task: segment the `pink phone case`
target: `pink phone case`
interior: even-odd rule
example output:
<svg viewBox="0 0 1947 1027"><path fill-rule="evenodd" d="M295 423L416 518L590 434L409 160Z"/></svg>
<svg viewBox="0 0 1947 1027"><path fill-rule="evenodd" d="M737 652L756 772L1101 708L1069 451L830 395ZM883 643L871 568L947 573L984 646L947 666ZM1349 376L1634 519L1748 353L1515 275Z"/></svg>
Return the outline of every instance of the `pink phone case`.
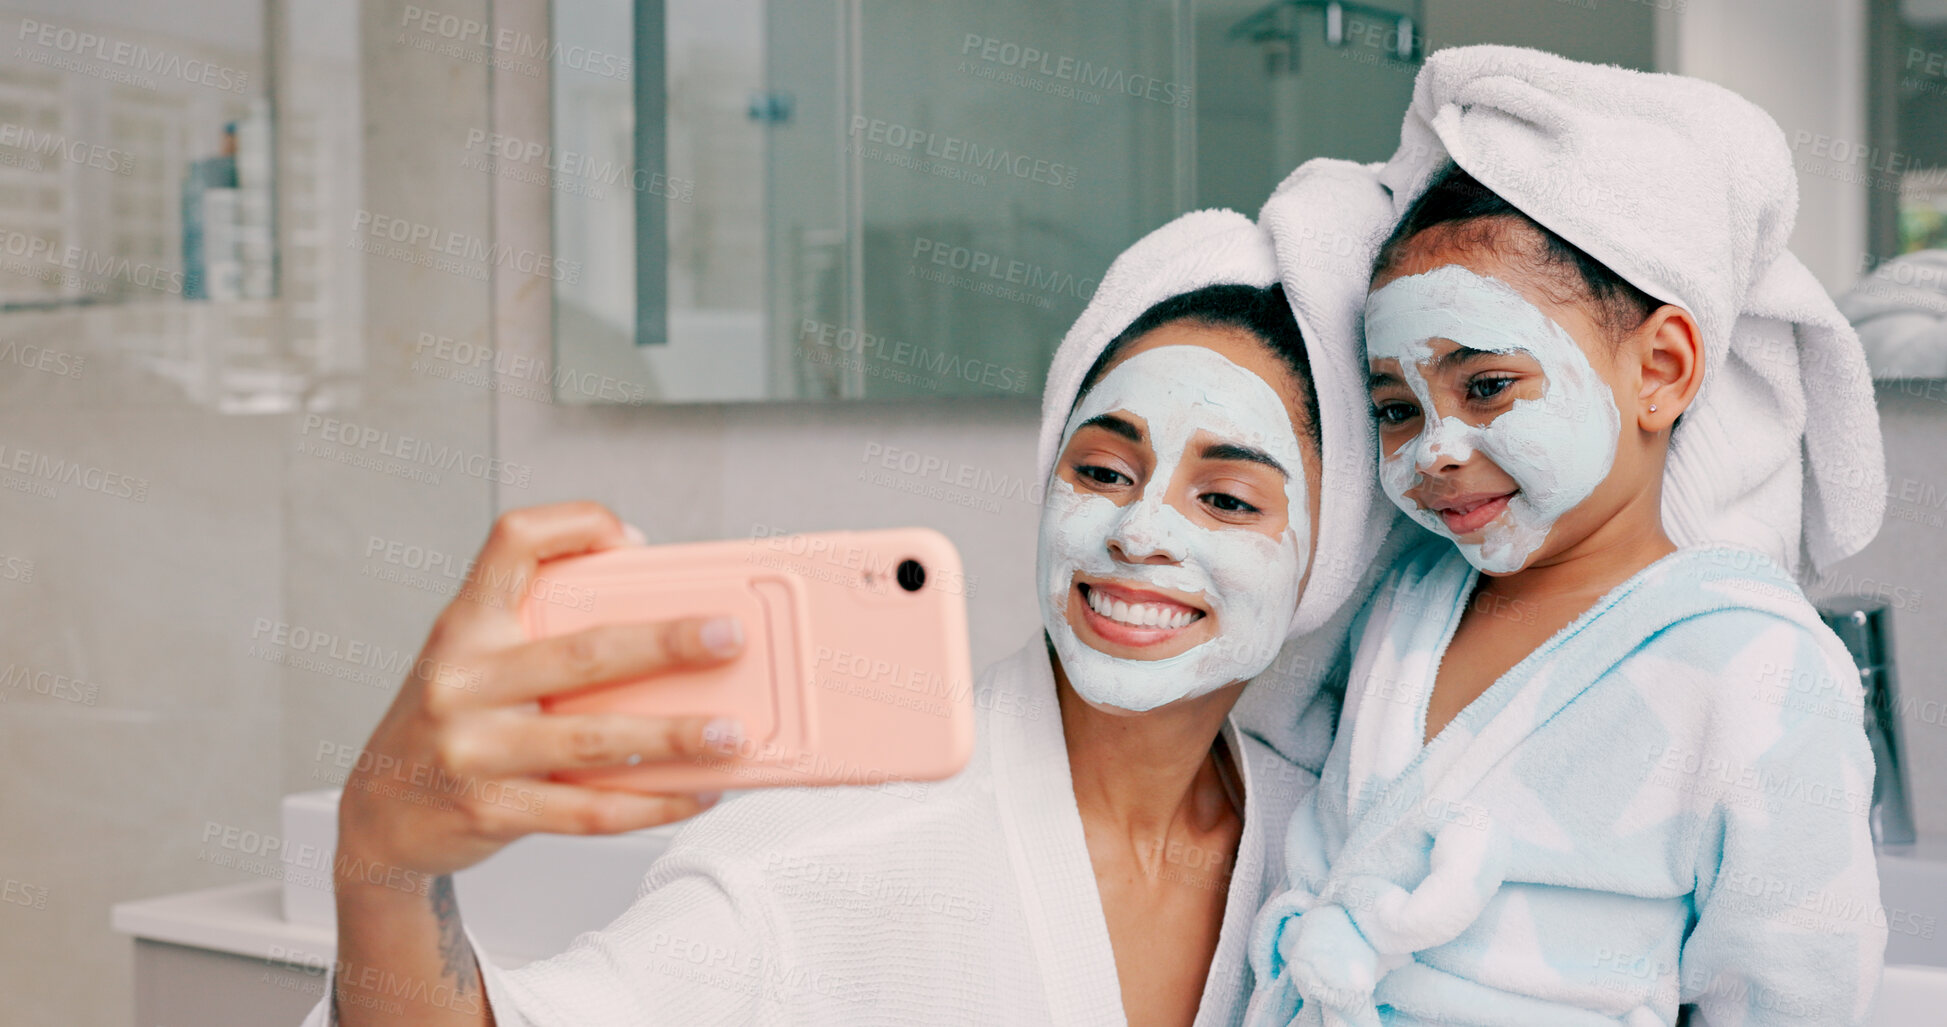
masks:
<svg viewBox="0 0 1947 1027"><path fill-rule="evenodd" d="M714 668L607 684L541 700L546 711L736 716L747 734L740 759L707 758L675 763L556 773L555 778L589 785L652 792L683 792L785 785L868 785L890 780L935 780L956 774L971 755L973 740L972 678L965 612L965 579L958 553L946 537L927 528L782 536L613 550L544 563L522 609L529 637L541 638L621 622L734 613L744 625L745 653ZM925 571L915 590L901 570L910 560Z"/></svg>

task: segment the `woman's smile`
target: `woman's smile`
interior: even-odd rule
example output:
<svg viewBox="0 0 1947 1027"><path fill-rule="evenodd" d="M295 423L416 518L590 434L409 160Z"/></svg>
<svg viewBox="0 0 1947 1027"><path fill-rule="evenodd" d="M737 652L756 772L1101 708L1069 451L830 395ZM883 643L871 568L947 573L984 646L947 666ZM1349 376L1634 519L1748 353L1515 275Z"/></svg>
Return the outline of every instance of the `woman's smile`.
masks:
<svg viewBox="0 0 1947 1027"><path fill-rule="evenodd" d="M1108 581L1078 581L1073 589L1079 602L1073 604L1083 625L1098 638L1115 646L1144 649L1177 640L1194 630L1201 634L1206 631L1207 610L1162 592Z"/></svg>

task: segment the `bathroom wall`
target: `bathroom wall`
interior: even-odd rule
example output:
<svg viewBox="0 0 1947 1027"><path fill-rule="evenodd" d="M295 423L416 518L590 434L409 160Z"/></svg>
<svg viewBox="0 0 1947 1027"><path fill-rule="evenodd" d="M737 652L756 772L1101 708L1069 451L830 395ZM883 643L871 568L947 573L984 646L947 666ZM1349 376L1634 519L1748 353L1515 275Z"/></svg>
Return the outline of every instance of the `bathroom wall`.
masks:
<svg viewBox="0 0 1947 1027"><path fill-rule="evenodd" d="M1828 290L1842 290L1858 279L1866 244L1866 171L1861 160L1867 139L1865 80L1865 0L1655 0L1664 70L1701 77L1733 89L1766 109L1783 128L1798 170L1801 207L1791 246Z"/></svg>
<svg viewBox="0 0 1947 1027"><path fill-rule="evenodd" d="M9 52L64 58L0 62L0 120L128 155L129 175L41 157L39 173L12 148L0 163L0 226L176 268L180 218L173 183L183 161L213 154L223 120L237 117L279 64L283 297L270 301L189 302L167 292L65 309L0 313L0 625L0 747L8 772L0 788L0 1021L24 1024L125 1025L133 1012L131 942L109 926L113 903L217 886L273 882L278 862L247 867L237 832L275 837L281 794L334 784L342 772L318 754L362 742L490 520L496 497L478 475L429 471L407 438L483 459L493 456L486 389L448 379L413 348L421 332L484 344L490 302L484 267L455 274L364 251L359 211L404 217L456 234L489 235L487 176L460 166L467 125L486 125L487 75L482 64L422 50L401 23L404 3L371 4L360 7L325 0L176 0L135 10L106 0L24 0L0 15ZM238 92L154 73L112 83L110 62L19 32L26 19L146 49L160 61L206 61L248 83ZM40 270L9 252L0 266L0 298L44 288ZM485 1L439 0L442 11L485 20Z"/></svg>
<svg viewBox="0 0 1947 1027"><path fill-rule="evenodd" d="M359 5L357 46L362 120L359 198L326 234L333 247L359 251L363 289L360 363L321 389L317 410L294 416L287 430L283 620L291 629L338 639L322 656L303 659L292 645L282 682L283 720L280 773L285 792L337 785L345 774L331 759L339 751L360 746L387 705L433 618L451 597L490 524L496 497L491 478L508 477L515 497L531 473L496 457L490 417L494 397L470 361L490 346L491 269L481 261L439 258L428 245L392 242L420 228L464 253L469 241L492 239L491 177L467 164L469 133L488 130L489 72L475 54L438 30L438 15L486 23L487 0L442 0L435 6L366 0ZM539 66L514 62L512 76Z"/></svg>
<svg viewBox="0 0 1947 1027"><path fill-rule="evenodd" d="M0 552L0 760L0 988L8 1024L119 1024L130 1017L130 945L109 930L108 906L118 900L237 880L198 856L205 823L260 823L277 801L278 667L244 654L251 622L278 614L284 472L280 421L222 416L206 403L208 379L194 372L255 313L190 309L174 297L135 285L133 271L89 284L152 296L121 304L0 312ZM215 118L238 116L242 96L168 79L113 88L102 78L68 73L44 61L62 57L95 71L91 58L41 44L34 22L101 36L242 75L261 74L263 22L256 4L207 0L213 30L194 34L152 19L117 19L104 3L10 3L0 22L11 59L0 64L0 121L115 150L127 174L56 159L26 161L8 149L0 220L11 251L0 266L0 297L52 296L77 285L22 255L24 236L104 253L133 231L159 223L134 202L169 164L214 145ZM81 208L84 195L130 202L114 223ZM118 133L127 118L152 112L151 135L137 141Z"/></svg>

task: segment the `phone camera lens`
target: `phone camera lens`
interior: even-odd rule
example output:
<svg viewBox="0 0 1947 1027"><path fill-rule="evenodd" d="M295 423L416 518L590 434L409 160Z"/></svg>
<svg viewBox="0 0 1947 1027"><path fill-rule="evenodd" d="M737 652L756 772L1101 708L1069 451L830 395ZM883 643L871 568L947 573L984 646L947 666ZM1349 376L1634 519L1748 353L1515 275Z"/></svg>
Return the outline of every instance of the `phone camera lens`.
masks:
<svg viewBox="0 0 1947 1027"><path fill-rule="evenodd" d="M900 563L896 569L896 579L901 588L909 592L916 592L924 586L926 578L926 571L923 565L912 559L906 559Z"/></svg>

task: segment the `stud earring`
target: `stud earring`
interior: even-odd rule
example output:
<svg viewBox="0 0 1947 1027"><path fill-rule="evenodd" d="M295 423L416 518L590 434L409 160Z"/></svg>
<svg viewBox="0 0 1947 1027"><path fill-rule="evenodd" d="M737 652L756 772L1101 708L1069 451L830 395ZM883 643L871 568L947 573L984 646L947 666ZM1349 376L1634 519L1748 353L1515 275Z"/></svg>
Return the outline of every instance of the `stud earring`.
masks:
<svg viewBox="0 0 1947 1027"><path fill-rule="evenodd" d="M1653 404L1649 406L1649 412L1653 413L1657 411L1657 406Z"/></svg>

